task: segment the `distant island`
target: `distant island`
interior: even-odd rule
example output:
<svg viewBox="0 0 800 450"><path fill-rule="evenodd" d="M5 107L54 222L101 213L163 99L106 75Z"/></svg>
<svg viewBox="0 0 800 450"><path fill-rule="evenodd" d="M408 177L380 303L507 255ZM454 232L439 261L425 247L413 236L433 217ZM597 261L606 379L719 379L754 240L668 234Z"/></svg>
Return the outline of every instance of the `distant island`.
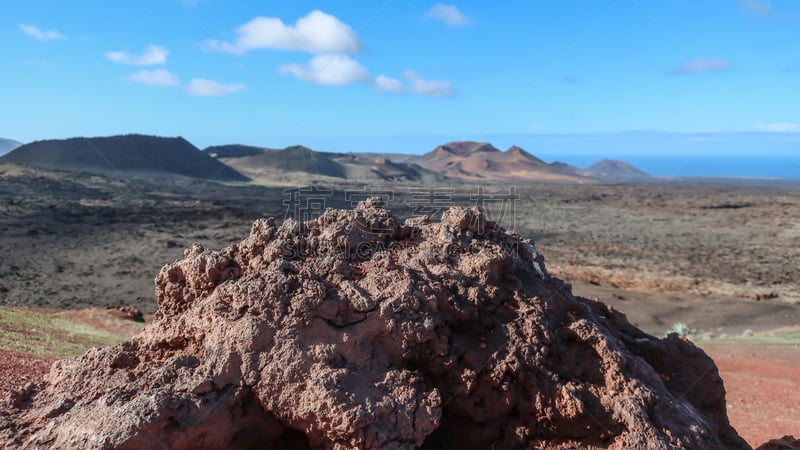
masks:
<svg viewBox="0 0 800 450"><path fill-rule="evenodd" d="M22 143L10 139L0 138L0 155L3 155L9 152L22 145Z"/></svg>

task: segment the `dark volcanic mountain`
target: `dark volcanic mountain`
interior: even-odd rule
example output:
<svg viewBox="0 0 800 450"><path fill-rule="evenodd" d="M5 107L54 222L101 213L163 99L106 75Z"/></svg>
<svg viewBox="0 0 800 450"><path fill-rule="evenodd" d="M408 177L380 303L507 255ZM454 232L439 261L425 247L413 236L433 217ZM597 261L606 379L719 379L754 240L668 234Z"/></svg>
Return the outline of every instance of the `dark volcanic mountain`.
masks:
<svg viewBox="0 0 800 450"><path fill-rule="evenodd" d="M630 164L623 161L605 159L596 163L585 169L585 173L589 176L603 179L620 181L640 179L649 177L648 174Z"/></svg>
<svg viewBox="0 0 800 450"><path fill-rule="evenodd" d="M202 151L206 153L210 156L216 158L235 158L259 155L263 153L264 149L258 147L236 144L231 145L211 146Z"/></svg>
<svg viewBox="0 0 800 450"><path fill-rule="evenodd" d="M248 181L248 178L204 153L181 137L172 138L138 135L124 135L120 136L39 141L24 145L2 157L0 161L44 168L110 174L152 175L159 176L180 176L223 181Z"/></svg>
<svg viewBox="0 0 800 450"><path fill-rule="evenodd" d="M9 152L22 145L21 143L10 139L0 138L0 155L2 155Z"/></svg>
<svg viewBox="0 0 800 450"><path fill-rule="evenodd" d="M300 172L339 178L346 178L346 173L342 166L327 155L300 145L291 146L283 149L272 149L241 145L226 145L205 148L206 153L219 159L226 164L242 172L254 177L263 174L264 170L277 170L283 172Z"/></svg>
<svg viewBox="0 0 800 450"><path fill-rule="evenodd" d="M562 171L557 167L550 166L545 162L519 147L513 146L504 152L487 143L464 141L459 141L442 145L414 160L418 164L425 168L442 174L447 177L479 182L530 181L546 181L575 182L583 179L580 175Z"/></svg>

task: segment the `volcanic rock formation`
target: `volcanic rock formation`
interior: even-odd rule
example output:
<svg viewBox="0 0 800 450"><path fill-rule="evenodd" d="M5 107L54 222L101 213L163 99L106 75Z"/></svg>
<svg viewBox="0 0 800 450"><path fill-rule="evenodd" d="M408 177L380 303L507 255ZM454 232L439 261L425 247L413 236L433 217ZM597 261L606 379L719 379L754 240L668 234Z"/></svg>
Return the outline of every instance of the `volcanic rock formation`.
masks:
<svg viewBox="0 0 800 450"><path fill-rule="evenodd" d="M568 284L549 276L532 243L487 220L480 209L452 208L435 224L422 217L401 222L372 198L351 211L331 210L310 222L258 220L247 239L216 252L197 245L186 251L184 259L164 267L155 279L159 306L155 321L131 340L111 348L93 349L78 358L57 362L43 383L18 390L0 405L0 445L4 448L299 448L457 448L749 449L727 421L724 387L714 364L701 350L674 334L660 340L630 325L623 314L599 302L573 296Z"/></svg>

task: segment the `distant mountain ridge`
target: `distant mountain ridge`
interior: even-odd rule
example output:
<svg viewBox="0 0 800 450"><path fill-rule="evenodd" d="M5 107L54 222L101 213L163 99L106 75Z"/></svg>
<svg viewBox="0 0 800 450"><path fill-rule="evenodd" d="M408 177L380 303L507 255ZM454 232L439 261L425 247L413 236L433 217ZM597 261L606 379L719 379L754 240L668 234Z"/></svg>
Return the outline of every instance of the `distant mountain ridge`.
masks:
<svg viewBox="0 0 800 450"><path fill-rule="evenodd" d="M440 145L427 153L421 155L370 153L350 153L318 152L302 146L294 146L279 150L241 145L210 146L203 151L223 162L252 177L270 178L282 176L282 171L320 175L350 180L368 181L372 180L415 181L422 180L491 183L516 182L625 182L645 179L649 175L623 161L603 160L585 169L563 162L547 163L519 146L512 146L503 152L488 142L464 141L455 141Z"/></svg>
<svg viewBox="0 0 800 450"><path fill-rule="evenodd" d="M119 136L39 141L20 146L0 158L0 162L14 163L53 169L112 174L130 174L164 176L184 176L212 180L286 184L326 182L340 180L363 182L398 181L402 182L523 183L532 182L580 183L644 181L650 176L624 161L602 160L584 169L562 162L547 163L521 147L514 145L503 152L488 142L456 141L443 144L424 154L418 155L382 153L349 153L321 152L299 145L278 149L236 144L212 146L201 151L180 136L172 138L132 134Z"/></svg>
<svg viewBox="0 0 800 450"><path fill-rule="evenodd" d="M109 174L129 174L167 176L181 176L220 181L248 181L248 178L204 153L181 137L171 138L131 134L118 136L85 138L81 137L59 140L45 140L22 145L0 158L0 162L13 163L51 169L70 170Z"/></svg>
<svg viewBox="0 0 800 450"><path fill-rule="evenodd" d="M500 150L495 147L491 144L487 142L459 141L456 141L438 146L434 150L423 156L423 158L431 159L445 155L453 155L461 157L467 157L478 154L487 154L500 153Z"/></svg>
<svg viewBox="0 0 800 450"><path fill-rule="evenodd" d="M14 140L4 138L0 138L0 156L1 156L9 152L22 145L23 144L19 142Z"/></svg>
<svg viewBox="0 0 800 450"><path fill-rule="evenodd" d="M552 166L518 146L513 146L505 151L501 151L488 142L457 141L441 145L429 152L411 160L428 169L441 173L449 178L478 182L497 183L510 181L521 182L547 181L552 182L570 182L591 181L582 174L563 171L557 166Z"/></svg>
<svg viewBox="0 0 800 450"><path fill-rule="evenodd" d="M291 178L292 174L308 174L357 181L414 181L442 179L439 176L414 163L396 162L377 154L363 155L356 153L319 152L300 145L291 146L283 149L275 149L235 144L209 147L203 151L224 163L255 179Z"/></svg>
<svg viewBox="0 0 800 450"><path fill-rule="evenodd" d="M264 149L257 147L238 144L229 145L212 146L204 149L202 151L212 157L217 158L235 158L259 155L266 149Z"/></svg>
<svg viewBox="0 0 800 450"><path fill-rule="evenodd" d="M215 146L204 149L204 153L214 156L229 165L244 173L251 172L255 173L266 167L283 171L300 172L327 176L337 178L347 178L344 168L326 154L312 150L304 146L297 145L279 149L262 148L236 144L238 145Z"/></svg>

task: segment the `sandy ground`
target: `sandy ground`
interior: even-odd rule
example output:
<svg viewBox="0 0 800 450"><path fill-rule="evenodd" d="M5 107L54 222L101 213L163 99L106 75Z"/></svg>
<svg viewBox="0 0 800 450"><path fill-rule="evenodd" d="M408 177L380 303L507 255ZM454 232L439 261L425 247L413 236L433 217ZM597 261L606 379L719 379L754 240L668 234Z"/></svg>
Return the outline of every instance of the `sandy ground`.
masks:
<svg viewBox="0 0 800 450"><path fill-rule="evenodd" d="M0 305L70 308L129 305L154 313L153 277L163 265L182 256L183 250L196 242L217 249L247 236L251 223L258 218L315 215L330 207L346 208L370 194L382 194L398 216L436 215L451 205L471 206L479 204L501 225L535 239L552 273L569 281L592 283L633 291L745 300L760 298L774 303L795 304L800 301L800 190L792 188L700 185L581 185L486 186L344 185L299 191L257 186L227 186L188 180L121 179L0 167L0 267Z"/></svg>
<svg viewBox="0 0 800 450"><path fill-rule="evenodd" d="M706 297L688 293L672 293L626 290L607 285L599 285L579 281L572 283L574 294L599 300L626 314L629 322L654 335L662 335L677 323L683 323L689 326L697 336L706 334L715 337L736 336L748 331L759 332L800 325L800 305L777 301L758 301L734 298L715 295Z"/></svg>

